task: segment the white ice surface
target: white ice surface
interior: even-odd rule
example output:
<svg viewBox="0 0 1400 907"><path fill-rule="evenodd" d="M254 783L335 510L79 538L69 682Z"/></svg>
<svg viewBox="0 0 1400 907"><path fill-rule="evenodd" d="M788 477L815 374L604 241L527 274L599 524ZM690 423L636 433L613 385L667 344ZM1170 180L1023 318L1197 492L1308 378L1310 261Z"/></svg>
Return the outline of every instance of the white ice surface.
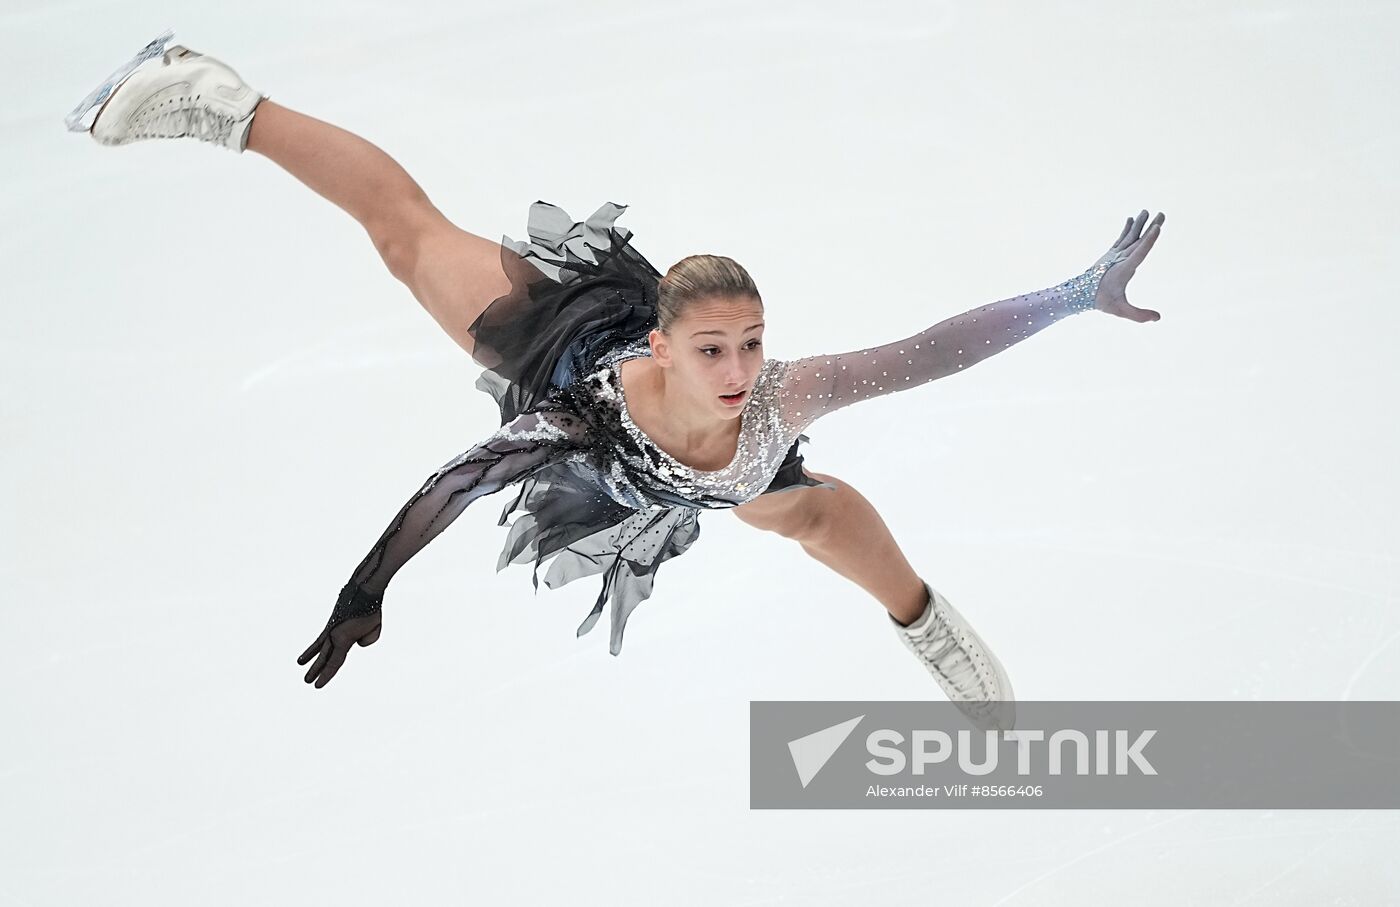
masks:
<svg viewBox="0 0 1400 907"><path fill-rule="evenodd" d="M1088 267L1139 208L1168 212L1163 236L1128 291L1163 320L1144 325L1091 313L1053 327L967 374L846 409L812 427L806 465L849 481L878 507L912 564L966 613L1009 667L1020 699L1396 699L1400 694L1396 381L1398 6L1392 3L523 2L185 3L7 0L0 8L0 140L4 506L0 510L0 904L966 904L1376 904L1400 899L1397 814L1383 811L761 811L748 808L748 701L760 699L917 699L942 695L897 641L876 602L786 541L711 512L691 553L667 565L613 658L604 627L573 637L598 588L591 579L533 596L525 566L496 573L501 495L479 502L394 581L381 642L357 651L325 690L305 686L295 658L320 629L347 574L427 473L495 428L493 402L471 386L479 371L386 270L359 224L266 159L181 140L107 148L63 129L62 117L102 76L169 24L178 41L221 58L277 101L363 135L395 156L464 230L522 238L529 203L548 199L581 219L607 200L622 203L637 246L660 269L695 251L732 255L751 270L768 302L767 355L785 358L885 343L976 305L1051 285ZM908 471L932 477L909 494Z"/></svg>

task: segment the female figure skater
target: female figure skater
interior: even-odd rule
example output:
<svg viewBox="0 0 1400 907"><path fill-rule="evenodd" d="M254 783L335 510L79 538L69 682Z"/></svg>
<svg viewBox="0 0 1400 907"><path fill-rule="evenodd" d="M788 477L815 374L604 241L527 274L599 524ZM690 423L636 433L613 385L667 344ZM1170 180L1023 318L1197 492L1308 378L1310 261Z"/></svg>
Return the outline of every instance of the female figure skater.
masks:
<svg viewBox="0 0 1400 907"><path fill-rule="evenodd" d="M109 78L68 116L68 126L108 145L190 136L228 149L261 153L358 220L387 264L451 338L486 368L476 384L501 407L501 428L436 469L405 503L346 583L323 630L297 659L318 689L335 676L353 645L369 646L380 637L382 596L396 572L477 498L519 483L498 524L519 509L497 566L534 561L536 591L540 563L551 560L544 583L552 589L586 575L603 573L602 591L576 634L588 632L611 601L611 654L618 655L628 614L650 595L659 564L686 551L698 536L700 510L727 508L748 524L798 541L813 557L866 590L885 607L895 632L963 713L979 728L1012 728L1015 703L1007 672L959 612L913 570L871 504L848 484L830 475L805 472L798 448L812 422L844 406L925 384L963 370L1077 312L1094 309L1143 323L1161 315L1128 304L1124 287L1158 237L1165 215L1130 217L1110 249L1084 272L1048 288L977 307L882 346L786 361L763 357L764 305L752 278L736 261L717 255L688 255L662 276L629 243L631 231L613 225L625 206L606 204L581 223L542 200L530 206L527 242L493 242L452 225L408 174L378 147L349 132L270 101L218 60L169 42L166 31Z"/></svg>

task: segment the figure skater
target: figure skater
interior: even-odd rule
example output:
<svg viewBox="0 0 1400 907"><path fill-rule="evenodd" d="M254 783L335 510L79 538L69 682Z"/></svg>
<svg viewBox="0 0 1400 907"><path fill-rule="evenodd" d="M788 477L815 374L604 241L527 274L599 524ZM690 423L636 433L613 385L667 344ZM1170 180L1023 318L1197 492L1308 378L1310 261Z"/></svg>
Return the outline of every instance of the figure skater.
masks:
<svg viewBox="0 0 1400 907"><path fill-rule="evenodd" d="M661 274L630 245L631 231L614 223L626 206L608 203L581 222L542 200L530 206L527 241L492 241L451 224L410 176L381 149L356 135L271 101L222 62L170 41L168 30L110 76L67 117L68 127L107 145L189 136L230 150L262 154L359 221L385 263L450 337L485 369L476 383L501 409L501 428L435 470L401 508L345 584L322 631L297 659L318 689L335 676L353 645L368 646L381 637L383 596L392 577L475 499L518 484L498 523L517 511L496 568L533 561L536 591L540 564L549 561L544 584L553 589L586 575L602 574L602 590L576 635L588 632L611 602L610 653L619 654L627 615L650 594L658 566L686 551L698 536L701 510L727 508L747 524L795 540L814 558L861 587L883 605L896 634L970 721L984 730L1014 727L1014 695L1005 669L964 617L912 568L873 506L845 480L804 469L799 447L814 421L845 406L920 386L971 367L1077 312L1093 309L1141 323L1161 316L1128 303L1124 288L1160 234L1165 214L1131 216L1108 251L1084 271L1052 287L975 307L890 344L786 361L764 357L764 303L747 271L727 256L689 255Z"/></svg>

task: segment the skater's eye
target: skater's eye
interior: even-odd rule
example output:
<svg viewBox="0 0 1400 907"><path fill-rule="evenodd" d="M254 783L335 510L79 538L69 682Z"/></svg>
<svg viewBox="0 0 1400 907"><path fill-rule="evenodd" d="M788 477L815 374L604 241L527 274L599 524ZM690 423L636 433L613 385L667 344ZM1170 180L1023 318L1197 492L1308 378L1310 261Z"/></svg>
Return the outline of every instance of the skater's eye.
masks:
<svg viewBox="0 0 1400 907"><path fill-rule="evenodd" d="M744 349L750 350L759 348L762 342L760 339L756 339L745 345ZM701 348L701 352L708 354L719 352L719 349L715 347L708 347L704 348Z"/></svg>

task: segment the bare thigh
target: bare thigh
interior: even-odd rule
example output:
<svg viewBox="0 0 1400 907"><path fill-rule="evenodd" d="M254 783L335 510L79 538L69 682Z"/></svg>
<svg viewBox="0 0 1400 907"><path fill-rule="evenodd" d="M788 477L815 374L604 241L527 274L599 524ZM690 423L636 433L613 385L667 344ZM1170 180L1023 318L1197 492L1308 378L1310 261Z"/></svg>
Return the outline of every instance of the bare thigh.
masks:
<svg viewBox="0 0 1400 907"><path fill-rule="evenodd" d="M825 514L829 513L833 502L832 495L841 493L830 488L814 487L799 487L778 492L763 494L751 501L730 509L742 521L757 528L797 540L810 537L817 531ZM839 483L834 477L804 469L805 474L822 482Z"/></svg>
<svg viewBox="0 0 1400 907"><path fill-rule="evenodd" d="M433 207L398 229L401 248L390 267L449 336L468 353L476 356L475 344L467 330L492 301L545 276L535 266L497 241L460 229Z"/></svg>
<svg viewBox="0 0 1400 907"><path fill-rule="evenodd" d="M922 577L914 570L873 505L857 489L827 474L807 473L813 477L836 485L835 489L812 487L763 496L734 510L761 505L756 511L738 514L745 522L795 539L809 555L847 579L855 583L879 601L897 622L907 624L923 613L926 600Z"/></svg>

